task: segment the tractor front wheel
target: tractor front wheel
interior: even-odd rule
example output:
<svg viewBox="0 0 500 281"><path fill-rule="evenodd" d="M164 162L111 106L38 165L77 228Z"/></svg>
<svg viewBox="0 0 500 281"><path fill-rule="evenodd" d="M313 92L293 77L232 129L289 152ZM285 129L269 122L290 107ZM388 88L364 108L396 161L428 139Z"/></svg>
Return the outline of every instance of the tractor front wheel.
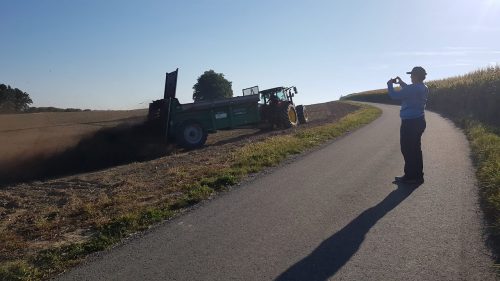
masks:
<svg viewBox="0 0 500 281"><path fill-rule="evenodd" d="M296 108L299 124L305 124L307 123L309 118L307 113L306 108L304 105L298 105Z"/></svg>
<svg viewBox="0 0 500 281"><path fill-rule="evenodd" d="M187 121L182 124L177 131L176 138L178 145L184 148L189 149L194 149L200 147L204 145L207 139L208 134L207 132L200 123L193 121Z"/></svg>

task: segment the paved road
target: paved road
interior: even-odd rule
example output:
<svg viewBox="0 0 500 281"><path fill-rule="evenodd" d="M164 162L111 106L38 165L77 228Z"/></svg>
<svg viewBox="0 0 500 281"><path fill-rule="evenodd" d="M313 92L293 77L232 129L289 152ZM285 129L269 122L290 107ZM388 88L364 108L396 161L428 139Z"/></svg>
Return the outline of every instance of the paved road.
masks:
<svg viewBox="0 0 500 281"><path fill-rule="evenodd" d="M465 137L452 123L433 113L427 112L428 126L423 138L424 161L426 182L417 189L392 184L393 177L401 175L403 162L399 149L399 128L398 107L379 105L384 111L382 116L371 124L293 162L219 197L195 210L160 227L142 237L92 259L85 264L62 276L62 280L495 280L491 268L493 263L482 241L480 212L478 208L474 174Z"/></svg>

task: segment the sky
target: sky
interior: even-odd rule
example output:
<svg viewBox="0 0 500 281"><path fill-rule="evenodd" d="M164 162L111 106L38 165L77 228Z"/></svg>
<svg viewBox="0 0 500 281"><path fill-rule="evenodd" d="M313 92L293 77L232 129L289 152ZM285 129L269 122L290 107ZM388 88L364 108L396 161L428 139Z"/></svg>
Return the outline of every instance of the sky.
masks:
<svg viewBox="0 0 500 281"><path fill-rule="evenodd" d="M163 97L165 73L179 68L177 96L182 104L192 102L193 86L202 73L211 69L230 80L235 97L242 94L241 89L258 85L261 90L279 86L296 86L299 92L295 99L296 104L312 104L336 100L343 95L368 90L384 88L391 77L400 76L409 83L407 72L419 64L428 71L428 81L464 74L477 69L500 64L500 0L431 0L409 1L385 0L371 1L349 0L328 1L260 0L247 1L239 0L143 1L111 0L0 0L0 82L27 92L34 102L32 106L52 106L64 108L101 109L126 109L147 108L149 102Z"/></svg>

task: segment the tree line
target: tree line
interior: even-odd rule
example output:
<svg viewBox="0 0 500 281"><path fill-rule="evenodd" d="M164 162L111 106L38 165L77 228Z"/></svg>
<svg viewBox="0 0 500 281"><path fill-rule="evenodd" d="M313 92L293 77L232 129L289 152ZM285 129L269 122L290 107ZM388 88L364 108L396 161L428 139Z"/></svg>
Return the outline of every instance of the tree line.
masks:
<svg viewBox="0 0 500 281"><path fill-rule="evenodd" d="M67 109L63 109L51 107L29 107L33 102L28 93L24 92L17 88L12 88L10 85L0 84L0 113L15 113L24 112L28 113L39 112L64 112L83 111L80 109L69 108ZM233 97L232 84L233 83L224 78L224 74L215 72L214 70L210 70L204 72L198 79L197 83L193 87L193 99L195 102L215 100L217 99ZM87 108L85 111L90 111Z"/></svg>
<svg viewBox="0 0 500 281"><path fill-rule="evenodd" d="M30 106L33 102L28 93L24 92L17 88L12 88L10 85L0 84L0 114L11 113L26 113L49 112L71 112L92 111L89 109L67 108L45 107L32 107Z"/></svg>
<svg viewBox="0 0 500 281"><path fill-rule="evenodd" d="M29 109L29 105L33 103L33 102L28 94L17 88L13 88L10 86L4 84L0 84L0 113L7 113L24 112Z"/></svg>

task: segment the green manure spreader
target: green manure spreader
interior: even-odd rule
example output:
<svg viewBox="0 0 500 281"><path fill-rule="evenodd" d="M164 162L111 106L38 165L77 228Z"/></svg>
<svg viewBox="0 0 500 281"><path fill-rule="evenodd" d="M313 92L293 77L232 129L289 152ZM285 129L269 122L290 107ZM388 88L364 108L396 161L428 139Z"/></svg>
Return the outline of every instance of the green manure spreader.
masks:
<svg viewBox="0 0 500 281"><path fill-rule="evenodd" d="M278 87L262 91L259 91L257 86L243 90L243 96L184 104L180 103L176 97L176 87L178 70L166 74L164 97L149 104L148 121L156 132L164 137L169 141L174 142L185 149L194 149L204 145L209 133L214 133L220 130L227 130L239 128L276 128L289 128L308 122L306 109L304 105L295 106L292 98L297 92L296 87Z"/></svg>

